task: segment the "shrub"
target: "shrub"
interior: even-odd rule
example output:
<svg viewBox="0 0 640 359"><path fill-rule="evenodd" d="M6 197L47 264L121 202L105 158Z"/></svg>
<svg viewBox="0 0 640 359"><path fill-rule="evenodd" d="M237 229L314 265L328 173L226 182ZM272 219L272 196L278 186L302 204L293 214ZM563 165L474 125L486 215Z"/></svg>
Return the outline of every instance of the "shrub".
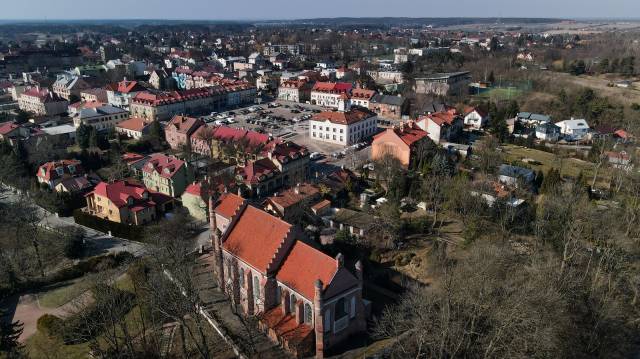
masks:
<svg viewBox="0 0 640 359"><path fill-rule="evenodd" d="M47 314L43 314L37 321L37 329L42 333L50 337L59 336L63 328L63 320L55 315Z"/></svg>

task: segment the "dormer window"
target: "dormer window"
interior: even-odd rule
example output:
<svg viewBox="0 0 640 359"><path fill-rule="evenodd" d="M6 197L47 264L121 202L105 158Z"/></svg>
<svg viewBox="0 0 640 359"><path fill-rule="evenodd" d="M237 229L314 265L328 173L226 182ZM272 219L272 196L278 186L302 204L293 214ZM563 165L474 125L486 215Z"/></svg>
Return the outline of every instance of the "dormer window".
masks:
<svg viewBox="0 0 640 359"><path fill-rule="evenodd" d="M73 174L77 171L76 170L75 165L69 165L68 168L70 173Z"/></svg>
<svg viewBox="0 0 640 359"><path fill-rule="evenodd" d="M64 170L63 167L59 167L55 168L56 171L59 176L62 176L64 174Z"/></svg>
<svg viewBox="0 0 640 359"><path fill-rule="evenodd" d="M133 205L134 201L132 197L128 197L127 200L128 205Z"/></svg>
<svg viewBox="0 0 640 359"><path fill-rule="evenodd" d="M46 176L46 170L45 168L41 168L40 173L41 171L41 176Z"/></svg>

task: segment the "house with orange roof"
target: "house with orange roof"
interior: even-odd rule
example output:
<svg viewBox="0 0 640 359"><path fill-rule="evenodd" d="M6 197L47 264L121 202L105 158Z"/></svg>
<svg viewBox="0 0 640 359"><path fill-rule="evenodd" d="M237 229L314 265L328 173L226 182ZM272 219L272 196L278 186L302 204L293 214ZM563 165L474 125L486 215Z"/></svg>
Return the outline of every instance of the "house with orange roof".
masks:
<svg viewBox="0 0 640 359"><path fill-rule="evenodd" d="M455 109L432 113L419 117L417 121L418 126L429 134L429 136L435 143L439 143L442 141L451 141L460 135L464 126L464 122Z"/></svg>
<svg viewBox="0 0 640 359"><path fill-rule="evenodd" d="M132 138L137 140L141 139L144 135L148 133L151 123L146 120L138 117L134 117L117 123L115 127L115 131L129 138Z"/></svg>
<svg viewBox="0 0 640 359"><path fill-rule="evenodd" d="M366 331L366 314L369 304L362 298L363 270L362 264L358 262L351 268L346 264L343 256L339 254L334 258L324 253L306 241L298 228L249 204L235 214L230 224L223 233L212 229L212 238L214 255L212 256L215 278L219 286L246 315L256 316L260 327L271 339L297 358L314 356L321 359L329 349L348 341L350 337ZM217 228L216 216L210 216L210 228ZM210 212L215 212L214 201L210 200Z"/></svg>
<svg viewBox="0 0 640 359"><path fill-rule="evenodd" d="M146 187L154 191L159 192L172 197L180 197L192 179L193 174L187 163L172 156L168 156L161 153L157 153L150 156L142 169L143 181Z"/></svg>
<svg viewBox="0 0 640 359"><path fill-rule="evenodd" d="M93 191L85 195L87 202L87 206L86 211L90 214L99 218L119 223L135 225L143 225L152 222L161 216L161 214L174 208L174 199L169 196L150 190L139 184L127 181L118 181L109 183L103 182L97 184Z"/></svg>
<svg viewBox="0 0 640 359"><path fill-rule="evenodd" d="M380 160L386 156L391 156L395 158L407 169L411 164L411 160L415 152L424 141L428 141L429 136L427 132L423 130L416 124L412 121L410 121L388 129L380 134L375 135L372 144L372 153L371 158L374 160Z"/></svg>
<svg viewBox="0 0 640 359"><path fill-rule="evenodd" d="M374 135L377 131L377 117L375 113L363 108L356 107L344 112L336 112L328 111L319 113L313 116L309 121L309 136L313 140L332 143L347 146L360 142Z"/></svg>

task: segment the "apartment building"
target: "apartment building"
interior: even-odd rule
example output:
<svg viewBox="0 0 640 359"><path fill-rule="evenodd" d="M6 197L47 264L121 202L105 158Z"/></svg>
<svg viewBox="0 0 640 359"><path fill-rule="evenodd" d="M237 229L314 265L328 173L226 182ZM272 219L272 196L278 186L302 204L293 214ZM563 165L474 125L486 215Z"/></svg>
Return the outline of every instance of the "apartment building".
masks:
<svg viewBox="0 0 640 359"><path fill-rule="evenodd" d="M371 111L361 108L353 108L345 112L324 112L314 115L309 122L309 134L312 140L327 142L347 146L360 142L370 137L376 133L377 129L377 116Z"/></svg>

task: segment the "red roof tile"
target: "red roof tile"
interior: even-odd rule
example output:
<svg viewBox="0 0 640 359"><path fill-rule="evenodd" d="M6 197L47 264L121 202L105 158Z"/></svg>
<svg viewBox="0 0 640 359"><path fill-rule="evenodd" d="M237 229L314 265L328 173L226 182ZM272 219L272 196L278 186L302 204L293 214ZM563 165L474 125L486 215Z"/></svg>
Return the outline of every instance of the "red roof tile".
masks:
<svg viewBox="0 0 640 359"><path fill-rule="evenodd" d="M347 112L334 112L330 111L322 112L313 116L312 120L317 121L328 121L332 123L339 124L345 124L349 125L369 118L375 116L375 113L369 111L364 109L358 108L354 108Z"/></svg>
<svg viewBox="0 0 640 359"><path fill-rule="evenodd" d="M153 207L158 203L166 202L171 199L171 197L155 192L148 190L142 185L126 181L118 181L111 183L102 182L95 186L95 190L88 195L94 194L99 196L108 198L113 204L120 208L127 206L134 210L139 210L143 208ZM133 202L129 205L129 199Z"/></svg>
<svg viewBox="0 0 640 359"><path fill-rule="evenodd" d="M15 122L6 122L2 124L0 124L0 135L5 135L19 128L20 127L19 125L14 123Z"/></svg>
<svg viewBox="0 0 640 359"><path fill-rule="evenodd" d="M215 213L229 219L236 215L238 211L242 206L244 204L245 200L241 197L232 193L226 193L221 196L218 206L214 210Z"/></svg>
<svg viewBox="0 0 640 359"><path fill-rule="evenodd" d="M337 260L329 256L301 241L297 241L294 245L276 275L276 279L294 290L309 300L313 302L315 290L315 283L319 278L323 284L323 291L329 285L338 269L338 265Z"/></svg>
<svg viewBox="0 0 640 359"><path fill-rule="evenodd" d="M224 249L263 273L266 273L274 257L283 244L292 226L288 223L281 220L259 209L252 206L247 206L245 210L241 213L240 217L228 233L223 244Z"/></svg>
<svg viewBox="0 0 640 359"><path fill-rule="evenodd" d="M116 127L133 131L141 132L145 128L150 125L150 122L147 122L145 119L137 117L133 117L131 118L118 123Z"/></svg>
<svg viewBox="0 0 640 359"><path fill-rule="evenodd" d="M61 177L58 173L56 169L58 168L62 168L63 174L70 175L84 175L84 170L81 165L81 161L77 160L61 160L59 161L54 161L45 163L38 168L37 176L47 181L55 180ZM69 166L73 166L75 171L71 172Z"/></svg>

